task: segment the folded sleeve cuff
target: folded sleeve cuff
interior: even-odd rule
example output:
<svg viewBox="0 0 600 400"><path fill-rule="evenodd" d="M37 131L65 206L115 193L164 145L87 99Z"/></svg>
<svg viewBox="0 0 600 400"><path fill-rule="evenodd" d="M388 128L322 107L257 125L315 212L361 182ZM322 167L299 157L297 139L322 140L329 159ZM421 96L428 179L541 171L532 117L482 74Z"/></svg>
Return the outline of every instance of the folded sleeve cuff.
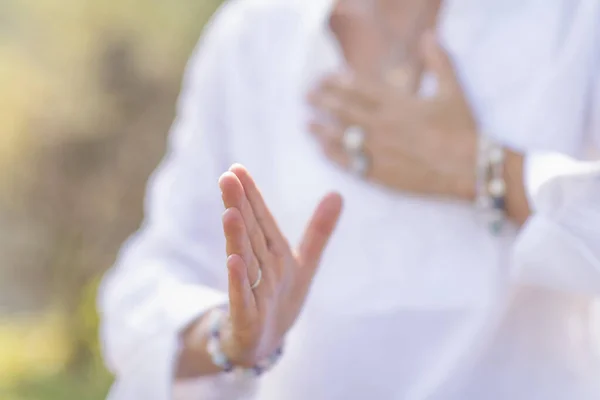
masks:
<svg viewBox="0 0 600 400"><path fill-rule="evenodd" d="M128 321L122 321L118 338L113 333L110 337L113 344L111 351L118 361L117 376L109 396L108 400L128 400L141 398L151 400L184 400L200 398L210 400L240 400L253 393L254 380L242 376L226 374L210 376L184 382L176 382L174 378L177 358L181 349L179 336L181 331L196 319L213 308L225 306L228 302L228 294L222 291L193 283L183 283L181 277L176 277L172 274L159 273L161 266L151 265L145 271L153 270L157 273L154 282L159 281L153 289L148 290L143 301L136 302L138 307L128 313Z"/></svg>
<svg viewBox="0 0 600 400"><path fill-rule="evenodd" d="M162 319L165 325L171 332L176 333L180 332L196 319L206 312L214 308L223 306L228 303L228 294L221 291L204 286L200 286L192 284L183 284L180 282L164 282L159 292L159 301L163 310Z"/></svg>
<svg viewBox="0 0 600 400"><path fill-rule="evenodd" d="M201 398L207 400L244 400L254 392L254 380L244 375L230 374L224 374L182 381L173 381L175 364L180 350L179 334L186 326L206 312L216 307L225 306L228 302L228 295L220 291L205 287L199 287L195 285L183 285L171 286L167 284L164 288L164 303L169 308L164 312L172 333L168 333L175 342L167 351L165 363L171 367L166 376L171 388L173 400L189 400Z"/></svg>
<svg viewBox="0 0 600 400"><path fill-rule="evenodd" d="M581 241L571 233L543 214L539 214L531 218L524 227L513 249L513 265L512 276L513 280L520 284L532 285L567 291L573 291L585 294L596 295L600 294L600 286L598 261L591 250Z"/></svg>

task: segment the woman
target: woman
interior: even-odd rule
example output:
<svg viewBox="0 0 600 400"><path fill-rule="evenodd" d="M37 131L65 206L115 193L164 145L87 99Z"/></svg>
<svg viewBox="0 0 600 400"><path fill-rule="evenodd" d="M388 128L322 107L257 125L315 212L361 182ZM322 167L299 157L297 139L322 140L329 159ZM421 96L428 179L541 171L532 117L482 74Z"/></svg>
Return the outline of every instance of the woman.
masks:
<svg viewBox="0 0 600 400"><path fill-rule="evenodd" d="M524 164L522 154L546 150L580 156L588 141L600 139L587 114L595 62L600 3L594 0L508 1L329 1L229 1L216 15L189 69L168 156L150 184L146 223L127 245L104 283L101 304L106 359L117 377L111 399L361 399L597 399L599 360L593 349L590 305L600 290L600 184L597 164L532 154Z"/></svg>

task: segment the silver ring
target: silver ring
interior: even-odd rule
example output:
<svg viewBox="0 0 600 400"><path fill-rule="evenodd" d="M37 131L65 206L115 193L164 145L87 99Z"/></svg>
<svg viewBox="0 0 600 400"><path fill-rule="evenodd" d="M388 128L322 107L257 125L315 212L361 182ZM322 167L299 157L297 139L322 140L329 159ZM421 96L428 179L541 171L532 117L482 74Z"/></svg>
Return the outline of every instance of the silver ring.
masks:
<svg viewBox="0 0 600 400"><path fill-rule="evenodd" d="M361 127L357 126L349 126L345 131L342 138L342 142L344 149L348 154L352 154L362 152L364 146L365 140L365 132Z"/></svg>
<svg viewBox="0 0 600 400"><path fill-rule="evenodd" d="M262 278L262 269L259 268L258 271L258 275L256 281L249 287L253 290L257 288L261 282Z"/></svg>

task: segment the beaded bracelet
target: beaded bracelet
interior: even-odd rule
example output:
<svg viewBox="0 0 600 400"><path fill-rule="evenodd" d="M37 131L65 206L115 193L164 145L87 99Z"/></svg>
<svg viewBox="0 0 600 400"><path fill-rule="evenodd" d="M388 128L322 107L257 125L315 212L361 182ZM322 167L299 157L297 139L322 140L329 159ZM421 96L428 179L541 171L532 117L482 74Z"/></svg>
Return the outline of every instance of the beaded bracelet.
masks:
<svg viewBox="0 0 600 400"><path fill-rule="evenodd" d="M207 350L211 357L212 362L217 366L221 368L226 372L231 372L235 370L251 376L259 376L273 367L280 358L283 352L280 346L273 354L259 362L251 368L245 368L235 367L222 350L221 345L221 328L225 319L226 314L223 310L215 309L210 312L208 323L209 335L207 346Z"/></svg>
<svg viewBox="0 0 600 400"><path fill-rule="evenodd" d="M506 200L506 185L504 177L504 170L505 154L502 146L485 137L480 137L479 142L477 171L476 204L480 211L482 212L492 234L497 236L501 233L505 222Z"/></svg>

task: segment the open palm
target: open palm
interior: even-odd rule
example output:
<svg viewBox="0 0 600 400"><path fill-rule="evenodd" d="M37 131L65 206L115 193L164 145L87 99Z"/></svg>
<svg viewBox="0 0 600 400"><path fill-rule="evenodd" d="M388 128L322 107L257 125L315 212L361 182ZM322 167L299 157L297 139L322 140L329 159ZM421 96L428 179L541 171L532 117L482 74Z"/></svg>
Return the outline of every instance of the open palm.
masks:
<svg viewBox="0 0 600 400"><path fill-rule="evenodd" d="M298 249L294 252L283 235L249 172L242 165L235 165L218 180L226 210L223 215L223 227L227 245L227 265L229 273L229 295L230 309L229 322L223 334L223 349L235 364L249 366L273 352L281 343L285 334L292 326L299 314L318 266L324 249L338 221L342 206L341 196L334 193L325 196L316 209L308 225ZM252 288L260 278L258 285Z"/></svg>

